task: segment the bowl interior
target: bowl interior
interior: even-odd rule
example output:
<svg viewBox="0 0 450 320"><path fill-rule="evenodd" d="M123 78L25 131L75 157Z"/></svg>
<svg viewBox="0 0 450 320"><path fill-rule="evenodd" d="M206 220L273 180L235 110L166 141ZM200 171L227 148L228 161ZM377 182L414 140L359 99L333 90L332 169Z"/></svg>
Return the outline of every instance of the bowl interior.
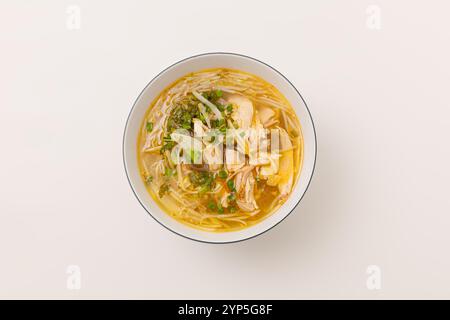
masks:
<svg viewBox="0 0 450 320"><path fill-rule="evenodd" d="M136 101L130 113L126 125L123 144L124 160L125 167L130 184L136 196L142 205L157 221L170 230L178 234L194 240L216 243L234 242L250 238L262 233L273 227L287 216L295 207L301 199L309 184L313 173L316 153L316 138L313 123L305 102L292 84L278 72L269 66L252 58L240 55L225 53L215 53L196 56L183 60L169 67L153 79L144 89ZM264 79L278 88L283 95L289 100L299 119L304 140L304 157L299 179L287 201L274 213L259 223L243 230L220 233L207 232L188 227L177 221L161 210L148 193L140 176L137 160L137 139L141 123L146 111L156 96L169 85L179 78L188 73L211 68L220 68L220 67L240 70L254 74Z"/></svg>

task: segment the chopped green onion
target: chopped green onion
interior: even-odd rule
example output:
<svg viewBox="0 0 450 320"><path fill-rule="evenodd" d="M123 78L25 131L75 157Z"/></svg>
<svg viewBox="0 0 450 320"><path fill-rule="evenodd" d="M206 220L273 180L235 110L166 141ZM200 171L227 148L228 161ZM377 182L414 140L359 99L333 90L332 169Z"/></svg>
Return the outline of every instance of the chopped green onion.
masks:
<svg viewBox="0 0 450 320"><path fill-rule="evenodd" d="M218 174L219 178L224 179L226 179L228 176L227 172L224 170L220 170Z"/></svg>
<svg viewBox="0 0 450 320"><path fill-rule="evenodd" d="M234 202L236 199L236 195L233 193L231 193L227 198L228 202Z"/></svg>
<svg viewBox="0 0 450 320"><path fill-rule="evenodd" d="M169 168L165 168L164 176L165 175L167 177L171 177L174 173L175 171L174 170Z"/></svg>
<svg viewBox="0 0 450 320"><path fill-rule="evenodd" d="M153 180L153 176L148 176L145 181L146 181L147 184L150 184Z"/></svg>
<svg viewBox="0 0 450 320"><path fill-rule="evenodd" d="M235 187L234 182L233 180L228 180L227 183L228 188L232 191L235 191Z"/></svg>
<svg viewBox="0 0 450 320"><path fill-rule="evenodd" d="M216 204L212 201L211 200L208 204L208 207L211 211L215 211L217 208Z"/></svg>
<svg viewBox="0 0 450 320"><path fill-rule="evenodd" d="M151 122L147 122L146 124L146 128L147 132L151 132L153 129L153 123Z"/></svg>

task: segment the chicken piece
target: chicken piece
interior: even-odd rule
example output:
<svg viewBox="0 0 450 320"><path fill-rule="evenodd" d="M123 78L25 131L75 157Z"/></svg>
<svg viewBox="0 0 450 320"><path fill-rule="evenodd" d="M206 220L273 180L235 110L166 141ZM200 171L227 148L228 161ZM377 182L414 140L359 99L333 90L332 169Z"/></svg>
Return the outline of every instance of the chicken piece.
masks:
<svg viewBox="0 0 450 320"><path fill-rule="evenodd" d="M251 172L254 168L254 166L247 166L243 168L236 174L234 181L235 188L238 193L240 192Z"/></svg>
<svg viewBox="0 0 450 320"><path fill-rule="evenodd" d="M253 107L253 103L247 98L241 95L237 94L232 94L227 97L227 101L233 105L233 112L231 118L238 124L240 129L247 129L251 126L253 119L253 114L254 112Z"/></svg>
<svg viewBox="0 0 450 320"><path fill-rule="evenodd" d="M274 129L270 131L272 132L271 136L271 148L270 153L260 153L260 157L267 158L268 164L261 166L260 174L262 178L266 179L271 176L277 174L279 170L280 155L279 151L280 129Z"/></svg>
<svg viewBox="0 0 450 320"><path fill-rule="evenodd" d="M194 137L200 141L204 141L203 142L205 146L203 150L203 159L205 164L209 165L209 168L213 171L220 169L222 162L222 151L218 145L214 145L212 144L206 143L204 138L208 129L199 119L193 119L194 127Z"/></svg>
<svg viewBox="0 0 450 320"><path fill-rule="evenodd" d="M277 153L268 153L265 155L261 155L261 157L268 160L268 164L266 165L261 166L260 173L260 174L263 178L267 178L278 173L279 169L280 155Z"/></svg>
<svg viewBox="0 0 450 320"><path fill-rule="evenodd" d="M245 181L245 185L243 190L244 191L239 194L239 198L236 202L240 209L244 211L251 212L253 212L258 209L258 207L256 201L254 197L254 190L255 180L252 174L251 173Z"/></svg>
<svg viewBox="0 0 450 320"><path fill-rule="evenodd" d="M222 207L227 208L228 206L228 196L232 193L225 192L222 197L221 196L220 202L222 206Z"/></svg>
<svg viewBox="0 0 450 320"><path fill-rule="evenodd" d="M293 177L294 165L292 145L291 141L287 133L284 129L280 128L280 137L281 155L278 174L281 177L278 186L279 191L281 196L285 196L289 194L292 188L293 182Z"/></svg>
<svg viewBox="0 0 450 320"><path fill-rule="evenodd" d="M236 200L236 203L240 209L247 212L251 212L256 210L253 204L252 203L248 203L244 201L240 200Z"/></svg>
<svg viewBox="0 0 450 320"><path fill-rule="evenodd" d="M230 172L234 172L238 170L244 166L245 164L245 157L239 152L233 149L226 149L225 153L226 159L226 166L228 171Z"/></svg>
<svg viewBox="0 0 450 320"><path fill-rule="evenodd" d="M195 118L192 120L194 125L194 137L199 138L201 139L205 134L205 133L208 129L202 122L202 121L196 118Z"/></svg>
<svg viewBox="0 0 450 320"><path fill-rule="evenodd" d="M208 144L204 147L203 154L204 163L208 165L211 171L215 171L219 170L222 166L223 157L221 148L218 145Z"/></svg>
<svg viewBox="0 0 450 320"><path fill-rule="evenodd" d="M256 182L252 174L251 173L245 183L245 187L244 192L245 190L244 197L244 198L247 203L252 203L254 206L256 210L258 207L255 200L254 195L254 190L255 182Z"/></svg>
<svg viewBox="0 0 450 320"><path fill-rule="evenodd" d="M264 128L267 128L277 123L276 114L274 110L273 109L266 106L259 106L257 109L257 116Z"/></svg>
<svg viewBox="0 0 450 320"><path fill-rule="evenodd" d="M248 140L248 147L249 163L253 165L268 165L270 164L268 152L269 147L268 130L264 129L261 125L257 123L255 128L249 129Z"/></svg>

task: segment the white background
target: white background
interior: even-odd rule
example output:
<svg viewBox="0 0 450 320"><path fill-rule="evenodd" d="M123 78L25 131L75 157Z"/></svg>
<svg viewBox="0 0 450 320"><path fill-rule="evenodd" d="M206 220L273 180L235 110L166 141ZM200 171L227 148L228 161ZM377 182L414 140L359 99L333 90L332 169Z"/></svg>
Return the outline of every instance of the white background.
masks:
<svg viewBox="0 0 450 320"><path fill-rule="evenodd" d="M0 1L0 210L0 298L386 298L450 298L450 232L449 161L450 6L448 1L241 1ZM134 197L126 179L122 162L122 135L129 109L144 86L163 68L190 55L214 51L226 51L247 54L270 64L290 79L306 99L317 128L318 154L315 176L305 197L293 214L270 232L245 242L228 245L201 244L174 235L151 219ZM70 264L81 267L81 290L68 290L66 269ZM368 290L366 269L370 264L381 267L381 290ZM81 29L72 31L66 27L68 5L81 7ZM367 28L367 6L376 4L381 10L381 30Z"/></svg>

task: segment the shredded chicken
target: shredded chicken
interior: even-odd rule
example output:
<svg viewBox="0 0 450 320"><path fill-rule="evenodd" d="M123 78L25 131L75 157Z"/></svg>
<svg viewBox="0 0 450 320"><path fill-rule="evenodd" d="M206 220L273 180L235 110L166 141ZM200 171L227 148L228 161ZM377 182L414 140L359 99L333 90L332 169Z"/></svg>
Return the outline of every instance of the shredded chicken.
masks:
<svg viewBox="0 0 450 320"><path fill-rule="evenodd" d="M282 155L280 159L279 174L281 178L278 187L279 191L282 196L287 196L290 192L292 188L293 182L293 155L292 144L287 133L284 129L280 128L280 145L282 150L288 150L282 153Z"/></svg>
<svg viewBox="0 0 450 320"><path fill-rule="evenodd" d="M264 127L267 128L276 124L278 121L276 117L276 112L272 109L266 106L263 105L258 107L257 111L257 115L259 120Z"/></svg>
<svg viewBox="0 0 450 320"><path fill-rule="evenodd" d="M241 95L237 94L229 95L227 99L229 103L233 104L234 110L232 117L233 120L238 123L240 129L247 129L251 126L253 119L253 105L251 101L247 98Z"/></svg>
<svg viewBox="0 0 450 320"><path fill-rule="evenodd" d="M239 152L233 149L226 149L225 154L227 171L234 172L242 168L245 164L245 162L242 154Z"/></svg>

